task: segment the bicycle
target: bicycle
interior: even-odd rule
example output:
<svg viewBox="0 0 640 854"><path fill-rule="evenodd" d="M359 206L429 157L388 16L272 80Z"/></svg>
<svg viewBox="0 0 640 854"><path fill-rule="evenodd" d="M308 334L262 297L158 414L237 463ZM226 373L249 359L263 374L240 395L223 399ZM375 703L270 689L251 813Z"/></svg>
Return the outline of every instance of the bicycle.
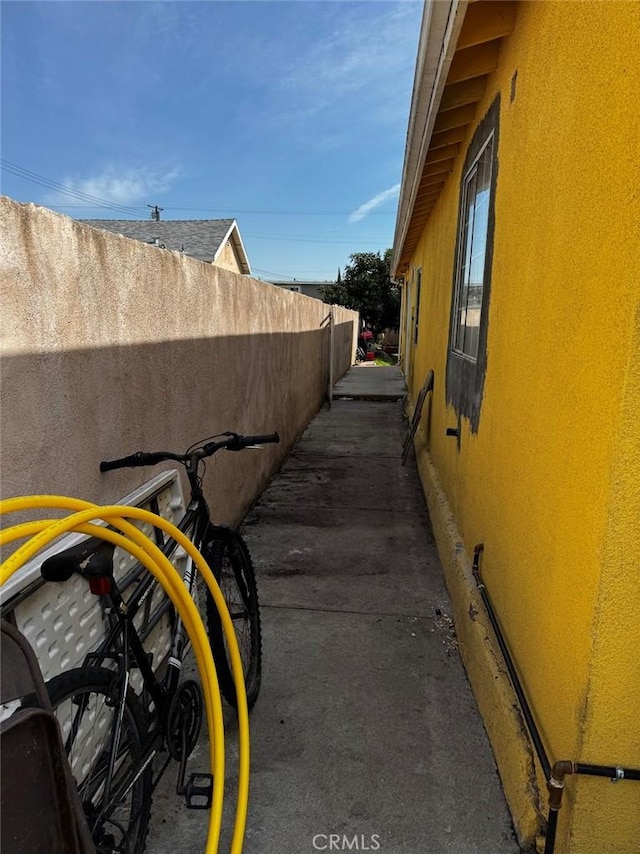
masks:
<svg viewBox="0 0 640 854"><path fill-rule="evenodd" d="M67 581L76 571L87 579L92 593L99 595L108 626L104 641L84 659L82 666L56 676L46 684L60 726L66 751L98 854L139 854L144 848L150 815L152 793L172 758L179 763L177 794L184 795L188 808L205 809L211 805L212 775L193 773L185 784L186 764L197 742L202 722L202 690L195 680L180 681L181 668L188 649L186 631L169 602L152 612L150 606L156 580L137 566L116 583L113 563L114 545L91 538L44 561L40 570L45 581ZM255 705L261 682L261 630L256 578L248 549L238 531L213 524L203 495L201 470L205 459L223 449L235 451L280 440L277 433L250 437L227 432L193 444L183 455L169 452L141 452L99 464L102 472L120 468L155 465L166 460L184 464L191 489L187 510L177 526L203 554L223 592L236 632L245 678L248 708ZM221 691L231 706L237 703L230 660L219 614L207 588L206 622ZM157 673L143 642L167 611L172 619L170 650L161 674ZM196 599L196 574L189 557L182 578L191 596ZM178 545L155 531L159 547L171 559ZM152 763L160 752L169 754L153 780ZM139 694L131 686L132 671L142 683ZM132 586L136 587L126 600L122 593ZM133 622L142 615L143 626Z"/></svg>

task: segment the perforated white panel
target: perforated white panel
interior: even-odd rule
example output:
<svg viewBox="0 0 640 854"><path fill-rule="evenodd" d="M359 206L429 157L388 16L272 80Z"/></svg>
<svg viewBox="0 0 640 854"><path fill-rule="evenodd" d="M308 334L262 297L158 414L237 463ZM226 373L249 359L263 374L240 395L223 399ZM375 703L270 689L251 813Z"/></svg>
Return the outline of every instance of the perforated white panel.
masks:
<svg viewBox="0 0 640 854"><path fill-rule="evenodd" d="M75 574L69 581L61 584L43 584L14 609L17 628L26 636L35 652L46 681L61 672L80 664L87 653L96 647L104 632L102 613L98 598L90 592L87 582Z"/></svg>
<svg viewBox="0 0 640 854"><path fill-rule="evenodd" d="M104 636L106 625L98 598L90 592L87 582L76 574L66 583L45 583L35 587L34 583L40 579L40 566L44 559L75 544L83 539L81 535L73 534L63 538L52 548L48 548L27 564L3 588L3 601L11 605L10 598L18 602L12 609L18 629L27 637L38 658L45 681L64 671L80 665L86 655L97 647ZM118 503L150 509L152 498L157 497L160 515L177 525L184 512L184 502L178 472L170 471L158 475ZM170 627L166 614L154 628L144 646L152 654L155 667L161 662L169 651ZM115 578L121 578L132 569L137 561L129 554L117 548L114 555ZM166 598L161 584L156 583L151 599L151 612ZM153 529L146 522L137 526L153 539ZM183 552L173 560L182 572L185 557ZM20 597L31 584L36 588L20 602ZM135 617L138 627L144 619L144 609Z"/></svg>

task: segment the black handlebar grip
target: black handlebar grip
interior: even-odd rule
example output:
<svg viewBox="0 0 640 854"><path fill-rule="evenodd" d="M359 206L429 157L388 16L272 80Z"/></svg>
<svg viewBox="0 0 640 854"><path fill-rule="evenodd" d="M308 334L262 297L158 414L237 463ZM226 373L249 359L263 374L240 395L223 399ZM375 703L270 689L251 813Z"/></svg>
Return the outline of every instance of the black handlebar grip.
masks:
<svg viewBox="0 0 640 854"><path fill-rule="evenodd" d="M141 451L120 459L108 461L101 461L99 467L101 472L105 472L121 468L141 466L148 464L141 460L145 456Z"/></svg>
<svg viewBox="0 0 640 854"><path fill-rule="evenodd" d="M279 443L280 439L278 432L275 432L271 434L246 436L241 437L242 446L245 447L252 445L258 445L272 443Z"/></svg>

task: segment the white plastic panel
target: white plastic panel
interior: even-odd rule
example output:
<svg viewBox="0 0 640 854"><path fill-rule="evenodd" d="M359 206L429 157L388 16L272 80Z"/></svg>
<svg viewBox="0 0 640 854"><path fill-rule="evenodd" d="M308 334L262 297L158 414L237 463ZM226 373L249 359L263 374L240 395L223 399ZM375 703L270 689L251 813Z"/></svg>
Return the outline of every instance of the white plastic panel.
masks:
<svg viewBox="0 0 640 854"><path fill-rule="evenodd" d="M9 599L15 599L17 603L12 609L18 629L25 635L36 653L45 681L61 672L80 665L87 654L96 648L104 636L106 626L98 597L91 593L87 582L76 574L66 583L37 583L40 579L40 566L44 559L81 541L84 537L78 534L71 534L58 541L54 547L44 550L14 575L2 590L3 603L11 604ZM176 524L183 515L185 506L178 471L168 471L155 477L117 503L149 509L150 502L157 496L160 515ZM165 614L144 644L148 652L152 652L155 666L168 654L170 638L169 620ZM135 565L135 558L117 548L114 554L115 578L120 578ZM165 592L157 583L152 598L152 609L165 598ZM153 530L146 522L137 526L153 538ZM31 584L35 588L20 602L21 595ZM182 572L183 552L174 561ZM135 620L139 622L144 618L142 610Z"/></svg>

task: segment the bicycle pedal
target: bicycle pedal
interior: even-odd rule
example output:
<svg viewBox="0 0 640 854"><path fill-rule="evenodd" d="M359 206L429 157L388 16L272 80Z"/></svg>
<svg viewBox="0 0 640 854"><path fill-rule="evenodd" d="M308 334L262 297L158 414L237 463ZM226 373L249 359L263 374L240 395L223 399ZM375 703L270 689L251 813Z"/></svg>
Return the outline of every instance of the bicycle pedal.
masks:
<svg viewBox="0 0 640 854"><path fill-rule="evenodd" d="M188 809L208 809L211 807L213 795L213 775L205 773L192 773L189 777L184 789L185 802Z"/></svg>

